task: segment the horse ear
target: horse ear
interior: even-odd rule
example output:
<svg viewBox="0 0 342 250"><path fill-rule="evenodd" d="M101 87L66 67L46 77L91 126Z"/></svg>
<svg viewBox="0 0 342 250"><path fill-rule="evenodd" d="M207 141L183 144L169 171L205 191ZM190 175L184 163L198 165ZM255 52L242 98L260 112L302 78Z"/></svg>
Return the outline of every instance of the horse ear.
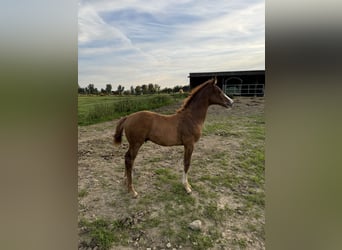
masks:
<svg viewBox="0 0 342 250"><path fill-rule="evenodd" d="M218 84L217 83L217 77L215 75L214 80L214 85Z"/></svg>

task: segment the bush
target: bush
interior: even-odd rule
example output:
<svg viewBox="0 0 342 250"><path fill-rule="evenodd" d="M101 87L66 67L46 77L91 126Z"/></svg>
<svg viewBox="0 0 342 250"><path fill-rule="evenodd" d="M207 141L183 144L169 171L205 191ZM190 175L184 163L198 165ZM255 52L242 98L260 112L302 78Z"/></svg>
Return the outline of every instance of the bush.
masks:
<svg viewBox="0 0 342 250"><path fill-rule="evenodd" d="M176 99L169 95L154 95L150 96L133 98L124 98L115 102L109 103L101 103L93 105L90 109L88 113L85 117L83 121L79 121L79 124L84 125L94 124L98 122L105 121L117 118L135 112L143 110L149 110L168 105L174 102Z"/></svg>

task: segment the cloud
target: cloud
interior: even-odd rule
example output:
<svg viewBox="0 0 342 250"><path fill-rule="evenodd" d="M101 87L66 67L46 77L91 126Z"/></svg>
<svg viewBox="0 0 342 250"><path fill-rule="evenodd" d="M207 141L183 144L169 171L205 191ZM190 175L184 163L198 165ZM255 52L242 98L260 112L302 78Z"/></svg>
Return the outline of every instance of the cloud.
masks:
<svg viewBox="0 0 342 250"><path fill-rule="evenodd" d="M163 87L179 84L187 85L189 72L204 71L220 71L258 69L264 69L264 52L265 18L264 1L216 1L214 5L211 1L122 1L113 2L103 1L81 1L79 5L79 82L82 87L93 82L99 89L107 83L120 84L126 87L151 82L159 84Z"/></svg>
<svg viewBox="0 0 342 250"><path fill-rule="evenodd" d="M131 46L131 41L125 34L115 27L107 24L98 14L91 6L87 6L79 8L79 15L78 19L79 27L79 32L78 37L79 45L84 45L89 44L92 42L100 42L104 43L108 42L117 43L121 46Z"/></svg>

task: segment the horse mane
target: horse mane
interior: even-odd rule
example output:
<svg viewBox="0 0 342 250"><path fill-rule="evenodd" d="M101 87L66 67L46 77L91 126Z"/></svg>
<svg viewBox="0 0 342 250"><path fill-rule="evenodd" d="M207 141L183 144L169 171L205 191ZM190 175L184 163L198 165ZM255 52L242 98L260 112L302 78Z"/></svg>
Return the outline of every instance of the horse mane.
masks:
<svg viewBox="0 0 342 250"><path fill-rule="evenodd" d="M196 87L191 91L189 96L185 99L182 105L177 111L177 113L179 113L185 110L198 94L203 89L210 83L211 84L214 80L215 79L210 79Z"/></svg>

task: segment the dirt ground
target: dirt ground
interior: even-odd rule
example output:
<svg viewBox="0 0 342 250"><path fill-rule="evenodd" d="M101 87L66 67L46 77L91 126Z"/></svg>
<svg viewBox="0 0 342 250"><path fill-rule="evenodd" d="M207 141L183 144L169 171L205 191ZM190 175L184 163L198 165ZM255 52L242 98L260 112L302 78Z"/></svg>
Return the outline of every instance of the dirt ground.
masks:
<svg viewBox="0 0 342 250"><path fill-rule="evenodd" d="M240 200L239 195L244 195L251 188L251 184L240 183L234 187L229 185L214 185L212 176L220 175L225 170L214 170L210 166L219 161L230 170L235 171L236 177L245 173L238 168L237 160L242 154L241 150L246 141L242 135L246 129L240 125L254 122L253 117L259 116L263 117L264 111L264 98L254 98L235 98L234 108L228 109L217 106L209 107L206 123L211 124L214 130L204 131L202 137L195 146L188 180L193 187L193 192L190 196L192 200L181 194L179 199L184 199L187 204L177 203L175 196L179 195L177 190L168 198L173 186L162 185L158 181L163 172L158 169L166 169L172 180L175 175L181 186L181 179L183 167L183 146L163 147L150 142L145 143L140 150L135 162L134 179L135 187L140 196L136 199L132 199L123 184L124 166L124 155L128 147L125 137L122 145L118 147L113 147L113 136L117 120L88 126L79 127L78 136L78 176L79 198L79 220L95 221L100 218L110 221L120 221L129 218L136 227L140 222L156 221L156 225L147 224L129 232L124 239L115 243L110 249L207 249L205 240L202 248L190 237L195 237L199 240L201 235L192 235L191 230L184 239L178 240L177 231L182 230L186 233L188 223L198 215L204 224L202 236L212 241L208 243L209 249L265 249L264 237L264 206L253 205L246 208L244 201ZM215 129L216 121L228 120L237 118L237 122L230 123L233 132L229 135L225 130ZM91 246L84 233L84 228L79 227L80 236L79 249L102 249L98 246ZM154 110L161 113L173 113L182 103ZM167 220L163 216L172 216L172 213L166 213L168 205L174 207L174 220L179 217L179 227L176 221ZM215 217L207 213L210 204L215 204L214 211ZM181 213L186 208L192 215ZM169 232L169 237L165 227L169 227L174 230ZM263 192L258 185L254 191ZM222 154L218 154L218 149L223 149ZM199 212L192 213L196 208ZM253 146L253 141L248 144ZM203 178L208 175L208 179ZM217 179L219 184L221 180Z"/></svg>

